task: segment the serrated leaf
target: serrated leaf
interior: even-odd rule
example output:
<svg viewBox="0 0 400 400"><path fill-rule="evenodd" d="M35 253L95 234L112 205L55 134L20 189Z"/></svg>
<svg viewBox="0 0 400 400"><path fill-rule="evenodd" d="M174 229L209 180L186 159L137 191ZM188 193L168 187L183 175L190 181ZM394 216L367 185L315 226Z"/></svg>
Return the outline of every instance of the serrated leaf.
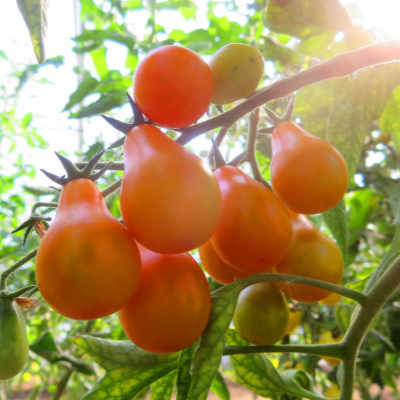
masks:
<svg viewBox="0 0 400 400"><path fill-rule="evenodd" d="M396 151L400 154L400 121L399 117L400 111L400 86L394 89L390 98L387 102L383 111L379 119L379 127L383 133L390 133L392 136Z"/></svg>
<svg viewBox="0 0 400 400"><path fill-rule="evenodd" d="M173 392L175 379L176 379L176 371L174 370L168 374L158 380L151 385L151 400L170 400Z"/></svg>
<svg viewBox="0 0 400 400"><path fill-rule="evenodd" d="M305 127L312 134L323 138L332 143L342 154L348 166L350 180L357 169L366 135L370 132L371 124L381 115L385 102L390 95L393 89L400 81L400 63L390 63L361 71L351 76L333 79L312 85L299 91L296 101L296 114L300 116Z"/></svg>
<svg viewBox="0 0 400 400"><path fill-rule="evenodd" d="M330 230L336 241L342 253L346 265L348 249L348 218L346 214L345 203L344 205L343 199L338 205L328 211L323 213L324 220L326 224Z"/></svg>
<svg viewBox="0 0 400 400"><path fill-rule="evenodd" d="M176 368L176 361L173 361L166 364L160 364L149 369L139 370L135 370L129 367L108 370L105 376L84 396L82 400L131 400L133 396L137 395L145 388L172 371Z"/></svg>
<svg viewBox="0 0 400 400"><path fill-rule="evenodd" d="M212 297L212 309L210 319L207 327L200 339L199 346L195 354L192 364L192 381L188 396L188 400L206 400L211 384L218 370L223 351L225 339L225 334L228 328L232 318L236 304L237 298L241 288L241 284L237 281L232 284L226 286L216 291Z"/></svg>
<svg viewBox="0 0 400 400"><path fill-rule="evenodd" d="M107 370L118 368L128 367L134 371L147 369L177 361L178 354L174 353L166 355L148 352L137 347L130 340L113 340L103 339L87 335L83 335L72 339L74 343L88 354L99 364Z"/></svg>
<svg viewBox="0 0 400 400"><path fill-rule="evenodd" d="M69 110L75 105L81 102L87 95L92 93L96 88L99 84L99 82L94 78L90 76L88 76L83 79L79 84L77 88L70 96L68 103L65 105L64 110Z"/></svg>
<svg viewBox="0 0 400 400"><path fill-rule="evenodd" d="M49 331L46 331L34 342L30 344L30 350L44 358L48 360L54 359L59 353L56 343L52 335Z"/></svg>
<svg viewBox="0 0 400 400"><path fill-rule="evenodd" d="M230 400L230 394L229 389L222 374L218 371L212 383L211 388L212 392L222 400Z"/></svg>
<svg viewBox="0 0 400 400"><path fill-rule="evenodd" d="M338 0L326 0L322 1L306 0L269 0L263 14L263 20L268 29L272 31L292 35L302 38L312 36L327 30L336 31L345 30L351 27L351 21L345 9Z"/></svg>
<svg viewBox="0 0 400 400"><path fill-rule="evenodd" d="M44 43L44 39L46 27L47 0L16 0L21 13L28 28L32 43L34 52L39 64L45 60Z"/></svg>
<svg viewBox="0 0 400 400"><path fill-rule="evenodd" d="M96 101L92 103L87 106L83 107L78 111L70 114L71 118L82 118L101 114L106 112L116 107L121 106L126 103L126 95L125 91L121 92L112 91L107 93L101 94L100 98Z"/></svg>

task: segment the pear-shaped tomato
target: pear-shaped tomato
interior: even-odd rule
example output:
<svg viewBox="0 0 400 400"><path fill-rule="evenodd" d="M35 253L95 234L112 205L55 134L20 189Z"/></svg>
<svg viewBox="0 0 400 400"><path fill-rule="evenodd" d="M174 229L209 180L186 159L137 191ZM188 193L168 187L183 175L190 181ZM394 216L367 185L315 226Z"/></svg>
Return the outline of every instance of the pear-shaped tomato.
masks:
<svg viewBox="0 0 400 400"><path fill-rule="evenodd" d="M161 253L181 253L195 248L206 242L215 230L220 215L221 205L221 196L217 182L213 174L204 167L200 158L171 139L154 126L146 124L142 124L131 129L125 141L125 171L122 184L121 195L121 209L125 224L136 240L148 249Z"/></svg>
<svg viewBox="0 0 400 400"><path fill-rule="evenodd" d="M138 284L141 263L137 247L126 228L109 213L98 187L89 179L81 178L70 181L63 188L54 222L46 232L39 247L36 264L36 276L40 291L45 300L58 312L72 319L87 320L109 315L119 310L133 294Z"/></svg>
<svg viewBox="0 0 400 400"><path fill-rule="evenodd" d="M162 126L172 128L181 128L193 123L208 109L213 93L213 77L209 66L198 54L191 50L177 45L167 45L156 49L149 53L139 64L136 70L134 80L134 97L139 108L150 120Z"/></svg>
<svg viewBox="0 0 400 400"><path fill-rule="evenodd" d="M244 278L248 276L248 274L232 267L221 259L216 252L210 240L203 245L199 248L199 252L202 265L204 268L210 275L213 278L217 281L223 284L228 284L233 282L236 278L240 277Z"/></svg>
<svg viewBox="0 0 400 400"><path fill-rule="evenodd" d="M342 156L333 145L322 139L312 135L298 126L290 122L283 122L274 129L272 136L271 180L274 191L286 205L296 212L304 214L315 214L331 209L341 200L347 188L348 172L346 163Z"/></svg>
<svg viewBox="0 0 400 400"><path fill-rule="evenodd" d="M161 254L150 251L140 246L140 250L143 266L141 278L138 289L128 302L118 314L123 328L128 337L138 346L148 351L159 353L168 353L180 350L190 345L201 335L207 324L210 315L211 301L207 279L200 267L188 253L174 254Z"/></svg>
<svg viewBox="0 0 400 400"><path fill-rule="evenodd" d="M0 380L10 379L19 373L25 365L27 361L29 348L25 324L24 317L16 305L11 299L0 297Z"/></svg>
<svg viewBox="0 0 400 400"><path fill-rule="evenodd" d="M222 213L216 230L211 238L214 248L221 259L233 267L249 274L263 272L278 264L284 257L292 242L292 227L288 212L274 193L262 184L254 180L238 169L232 166L223 166L215 171L222 195Z"/></svg>
<svg viewBox="0 0 400 400"><path fill-rule="evenodd" d="M243 338L256 345L269 345L274 343L285 335L287 329L289 317L289 311L286 299L283 294L275 284L268 282L260 282L247 287L240 293L234 315L234 323L235 327Z"/></svg>
<svg viewBox="0 0 400 400"><path fill-rule="evenodd" d="M300 215L296 217L292 217L294 232L294 240L292 245L286 256L276 268L278 273L292 274L321 280L336 284L340 284L343 274L344 265L341 251L333 240L317 229L303 216ZM284 291L286 295L294 300L311 303L316 302L329 296L332 292L323 289L306 285L290 283L279 283L280 288Z"/></svg>

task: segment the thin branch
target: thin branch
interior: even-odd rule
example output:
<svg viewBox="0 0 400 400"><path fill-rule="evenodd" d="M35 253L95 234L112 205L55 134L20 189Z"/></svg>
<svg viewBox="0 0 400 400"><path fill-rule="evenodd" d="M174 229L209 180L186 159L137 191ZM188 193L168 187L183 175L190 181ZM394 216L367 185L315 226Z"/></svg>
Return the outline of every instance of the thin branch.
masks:
<svg viewBox="0 0 400 400"><path fill-rule="evenodd" d="M307 345L277 345L255 346L225 346L223 353L225 355L244 354L253 353L265 353L270 352L274 353L279 352L283 353L294 352L306 354L310 354L320 356L334 357L336 358L343 359L345 356L345 347L341 343L325 344Z"/></svg>
<svg viewBox="0 0 400 400"><path fill-rule="evenodd" d="M181 135L177 140L180 144L185 144L197 136L201 134L219 127L233 124L237 120L242 117L255 108L260 106L271 100L287 96L300 89L317 82L336 77L342 77L353 73L361 69L382 63L398 60L400 59L400 41L393 41L365 47L350 52L344 53L299 73L291 77L280 80L269 86L257 92L247 100L228 111L213 118L195 125L190 126L181 130Z"/></svg>
<svg viewBox="0 0 400 400"><path fill-rule="evenodd" d="M0 290L5 290L6 286L7 280L12 273L29 261L35 257L37 253L37 249L36 249L32 251L31 252L9 268L2 272L0 276Z"/></svg>
<svg viewBox="0 0 400 400"><path fill-rule="evenodd" d="M118 190L120 188L122 181L123 180L119 180L115 182L102 191L103 198L104 197L106 197Z"/></svg>
<svg viewBox="0 0 400 400"><path fill-rule="evenodd" d="M345 287L341 285L336 285L328 282L296 275L285 274L267 273L262 274L256 274L242 280L244 287L248 286L261 281L278 282L280 281L292 283L301 284L318 287L329 291L337 293L345 297L353 299L361 305L365 305L367 296L361 292L351 289Z"/></svg>
<svg viewBox="0 0 400 400"><path fill-rule="evenodd" d="M118 162L113 162L111 163L99 163L92 169L97 170L101 170L102 168L106 168L107 170L116 171L123 171L124 169L124 163ZM77 168L81 169L85 168L88 164L89 163L84 162L80 162L76 164Z"/></svg>

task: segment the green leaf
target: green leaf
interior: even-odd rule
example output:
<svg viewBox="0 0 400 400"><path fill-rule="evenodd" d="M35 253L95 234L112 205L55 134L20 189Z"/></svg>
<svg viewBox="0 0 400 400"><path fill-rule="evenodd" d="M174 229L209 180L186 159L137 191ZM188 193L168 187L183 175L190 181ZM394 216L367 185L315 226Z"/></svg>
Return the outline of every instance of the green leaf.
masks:
<svg viewBox="0 0 400 400"><path fill-rule="evenodd" d="M400 87L398 87L393 90L392 95L387 102L382 114L379 119L379 127L383 133L388 133L392 134L393 139L396 151L400 154L400 121L399 117L400 111Z"/></svg>
<svg viewBox="0 0 400 400"><path fill-rule="evenodd" d="M43 62L45 58L44 47L44 39L46 24L47 0L17 0L18 6L28 28L30 35L35 55L39 63Z"/></svg>
<svg viewBox="0 0 400 400"><path fill-rule="evenodd" d="M64 111L69 110L75 105L80 103L87 95L92 93L97 87L99 83L96 79L90 76L87 76L80 82L77 89L70 95L68 103L64 106Z"/></svg>
<svg viewBox="0 0 400 400"><path fill-rule="evenodd" d="M174 384L176 377L176 371L174 370L168 374L158 380L151 385L151 400L170 400L173 392Z"/></svg>
<svg viewBox="0 0 400 400"><path fill-rule="evenodd" d="M230 400L230 394L229 389L222 374L218 371L212 383L211 388L214 394L218 396L221 400Z"/></svg>
<svg viewBox="0 0 400 400"><path fill-rule="evenodd" d="M177 362L177 353L166 355L162 355L148 352L137 347L130 340L112 340L102 339L86 335L72 338L74 343L92 357L98 363L103 367L108 370L117 368L128 367L132 370L137 370L150 369L153 367L172 362Z"/></svg>
<svg viewBox="0 0 400 400"><path fill-rule="evenodd" d="M300 63L302 58L300 54L296 51L279 43L278 41L270 37L266 37L264 40L264 46L260 49L266 60L272 60L277 62L283 66L288 66L293 67Z"/></svg>
<svg viewBox="0 0 400 400"><path fill-rule="evenodd" d="M338 205L328 211L323 213L324 220L330 230L336 241L343 255L344 260L346 265L348 249L348 218L346 214L345 206L343 199Z"/></svg>
<svg viewBox="0 0 400 400"><path fill-rule="evenodd" d="M194 345L192 345L181 351L178 362L177 383L177 400L185 400L187 397L191 382L191 375L190 371L192 359L194 352Z"/></svg>
<svg viewBox="0 0 400 400"><path fill-rule="evenodd" d="M342 154L348 166L350 180L356 171L366 136L370 131L371 125L380 115L386 101L393 89L400 81L400 63L390 63L367 69L349 77L332 79L309 86L300 91L296 99L296 114L300 117L306 129L314 135L324 138L333 144Z"/></svg>
<svg viewBox="0 0 400 400"><path fill-rule="evenodd" d="M239 281L235 282L220 289L215 292L212 297L212 309L210 319L207 327L200 339L199 346L195 354L192 364L192 381L188 396L189 400L206 400L212 382L218 370L222 356L224 345L225 334L232 319L238 295L241 288Z"/></svg>
<svg viewBox="0 0 400 400"><path fill-rule="evenodd" d="M301 398L306 398L314 400L325 400L325 397L320 394L315 392L313 386L312 382L312 378L303 370L294 369L290 369L279 373L285 385L286 391Z"/></svg>
<svg viewBox="0 0 400 400"><path fill-rule="evenodd" d="M351 316L353 312L354 308L354 304L350 304L342 302L340 302L335 308L335 320L341 332L345 333L350 324L351 320Z"/></svg>
<svg viewBox="0 0 400 400"><path fill-rule="evenodd" d="M45 331L37 340L30 344L30 350L44 358L50 361L57 357L59 355L59 351L57 347L56 343L52 335L49 331Z"/></svg>
<svg viewBox="0 0 400 400"><path fill-rule="evenodd" d="M345 30L351 27L352 23L345 9L338 0L326 0L322 1L306 0L269 0L263 14L264 24L272 31L288 34L302 38L315 35L326 30L336 31Z"/></svg>
<svg viewBox="0 0 400 400"><path fill-rule="evenodd" d="M104 48L98 48L90 53L93 63L95 67L96 71L100 78L104 78L107 74L108 73L108 69L106 55L106 49Z"/></svg>

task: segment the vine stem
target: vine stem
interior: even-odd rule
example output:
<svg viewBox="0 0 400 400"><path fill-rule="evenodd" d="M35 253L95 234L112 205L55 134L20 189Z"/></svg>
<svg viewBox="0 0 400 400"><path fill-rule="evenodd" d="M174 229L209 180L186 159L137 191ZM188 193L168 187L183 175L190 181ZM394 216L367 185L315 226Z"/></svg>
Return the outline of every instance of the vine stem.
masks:
<svg viewBox="0 0 400 400"><path fill-rule="evenodd" d="M0 290L2 291L6 289L6 286L7 280L12 273L29 261L35 257L37 253L37 249L35 249L9 268L2 272L0 276Z"/></svg>
<svg viewBox="0 0 400 400"><path fill-rule="evenodd" d="M356 309L353 315L352 322L342 342L346 348L346 356L344 360L344 376L340 400L351 400L352 396L355 373L355 366L356 358L359 352L362 343L369 329L374 318L379 312L392 295L400 286L400 257L398 257L380 278L372 288L366 294L363 306Z"/></svg>
<svg viewBox="0 0 400 400"><path fill-rule="evenodd" d="M237 120L254 109L271 100L287 96L294 92L311 84L334 77L342 77L367 67L382 63L400 59L400 41L392 41L365 47L339 55L325 62L319 64L290 77L278 81L269 86L258 91L247 100L228 111L208 120L195 125L190 126L180 130L181 134L177 141L182 144L186 144L191 140L201 134L222 126L231 125Z"/></svg>
<svg viewBox="0 0 400 400"><path fill-rule="evenodd" d="M318 287L324 289L337 293L345 297L353 299L361 305L365 306L367 298L367 296L359 291L344 287L345 286L337 285L328 282L306 277L286 274L268 273L263 274L256 274L242 280L243 287L246 287L255 283L262 281L267 281L274 282L285 281L285 282L301 284Z"/></svg>

